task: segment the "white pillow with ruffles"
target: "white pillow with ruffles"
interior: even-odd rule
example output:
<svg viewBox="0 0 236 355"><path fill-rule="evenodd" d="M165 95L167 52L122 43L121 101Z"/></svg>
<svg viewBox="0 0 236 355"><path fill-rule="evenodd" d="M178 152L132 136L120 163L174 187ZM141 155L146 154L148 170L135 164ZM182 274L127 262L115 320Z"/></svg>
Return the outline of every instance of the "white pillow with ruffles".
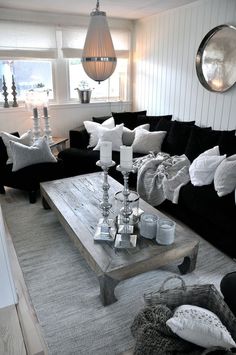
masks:
<svg viewBox="0 0 236 355"><path fill-rule="evenodd" d="M226 158L226 155L220 155L219 148L220 147L216 146L206 151L201 154L194 160L190 166L189 171L190 178L191 182L194 186L202 186L211 184L213 181L215 172L220 163Z"/></svg>

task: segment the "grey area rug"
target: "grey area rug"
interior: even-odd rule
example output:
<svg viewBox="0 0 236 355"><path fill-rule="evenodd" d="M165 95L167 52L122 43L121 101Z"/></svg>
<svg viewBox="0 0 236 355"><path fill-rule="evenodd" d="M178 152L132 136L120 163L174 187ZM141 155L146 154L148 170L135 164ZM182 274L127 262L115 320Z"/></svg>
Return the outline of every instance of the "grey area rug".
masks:
<svg viewBox="0 0 236 355"><path fill-rule="evenodd" d="M49 350L49 354L58 355L86 354L103 355L119 354L132 347L134 343L130 331L130 326L136 314L144 306L143 293L159 289L162 282L169 276L177 273L176 266L167 267L135 277L120 283L116 288L116 295L119 301L111 305L103 308L99 298L99 285L97 279L75 247L58 221L53 211L43 209L40 200L35 204L29 204L27 196L14 190L8 190L6 196L0 195L0 201L14 244L30 295L45 337ZM187 284L204 283L214 283L218 289L223 275L236 269L236 263L200 238L200 248L196 271L183 277Z"/></svg>

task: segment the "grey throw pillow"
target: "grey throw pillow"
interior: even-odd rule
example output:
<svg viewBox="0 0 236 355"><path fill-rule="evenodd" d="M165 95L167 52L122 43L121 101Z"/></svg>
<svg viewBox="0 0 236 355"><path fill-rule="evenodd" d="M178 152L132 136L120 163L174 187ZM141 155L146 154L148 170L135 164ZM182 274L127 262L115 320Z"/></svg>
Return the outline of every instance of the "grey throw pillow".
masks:
<svg viewBox="0 0 236 355"><path fill-rule="evenodd" d="M27 166L39 163L50 162L56 162L57 160L52 153L48 144L46 137L41 137L31 146L29 147L17 142L10 141L10 146L12 153L13 167L12 171L14 172Z"/></svg>
<svg viewBox="0 0 236 355"><path fill-rule="evenodd" d="M161 151L161 146L163 141L166 134L166 131L164 131L150 132L144 129L141 128L135 131L135 138L133 144L132 143L133 151L133 152L138 153L147 154L151 151L157 153Z"/></svg>
<svg viewBox="0 0 236 355"><path fill-rule="evenodd" d="M236 154L235 154L223 160L217 168L215 172L214 179L214 186L217 193L219 197L221 197L230 193L234 190L236 189Z"/></svg>
<svg viewBox="0 0 236 355"><path fill-rule="evenodd" d="M150 128L150 124L143 124L138 126L132 130L126 127L123 128L123 133L122 137L123 145L130 146L131 146L135 138L135 134L136 130L140 129L141 128L147 130L148 132Z"/></svg>
<svg viewBox="0 0 236 355"><path fill-rule="evenodd" d="M29 130L27 132L23 134L19 137L17 137L6 132L1 132L0 134L3 141L6 147L7 152L8 156L8 160L7 160L6 164L12 164L12 152L10 146L10 141L18 142L24 145L29 146L33 144L33 137L32 132L33 131Z"/></svg>

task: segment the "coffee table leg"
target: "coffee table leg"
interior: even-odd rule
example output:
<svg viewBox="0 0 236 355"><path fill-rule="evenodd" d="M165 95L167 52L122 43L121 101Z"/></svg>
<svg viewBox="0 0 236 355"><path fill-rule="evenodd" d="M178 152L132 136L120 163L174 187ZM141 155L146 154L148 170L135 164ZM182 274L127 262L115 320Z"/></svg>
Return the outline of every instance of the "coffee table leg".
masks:
<svg viewBox="0 0 236 355"><path fill-rule="evenodd" d="M45 198L43 196L42 198L42 204L44 209L46 210L50 209L50 207Z"/></svg>
<svg viewBox="0 0 236 355"><path fill-rule="evenodd" d="M199 244L197 244L192 251L192 253L188 256L184 257L182 264L178 265L178 269L179 268L181 274L186 274L191 272L195 269L196 265L197 258L199 246Z"/></svg>
<svg viewBox="0 0 236 355"><path fill-rule="evenodd" d="M100 295L102 303L105 306L109 305L117 301L117 300L114 294L114 290L119 281L113 279L106 275L103 275L98 277L99 282L100 286Z"/></svg>

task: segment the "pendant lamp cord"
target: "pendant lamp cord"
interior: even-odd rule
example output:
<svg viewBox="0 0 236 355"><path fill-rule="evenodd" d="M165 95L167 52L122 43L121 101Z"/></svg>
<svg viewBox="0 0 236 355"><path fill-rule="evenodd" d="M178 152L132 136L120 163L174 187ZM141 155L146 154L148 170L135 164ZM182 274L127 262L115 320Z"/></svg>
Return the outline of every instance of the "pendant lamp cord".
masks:
<svg viewBox="0 0 236 355"><path fill-rule="evenodd" d="M96 9L98 12L99 10L99 6L100 8L99 1L100 0L97 0Z"/></svg>

